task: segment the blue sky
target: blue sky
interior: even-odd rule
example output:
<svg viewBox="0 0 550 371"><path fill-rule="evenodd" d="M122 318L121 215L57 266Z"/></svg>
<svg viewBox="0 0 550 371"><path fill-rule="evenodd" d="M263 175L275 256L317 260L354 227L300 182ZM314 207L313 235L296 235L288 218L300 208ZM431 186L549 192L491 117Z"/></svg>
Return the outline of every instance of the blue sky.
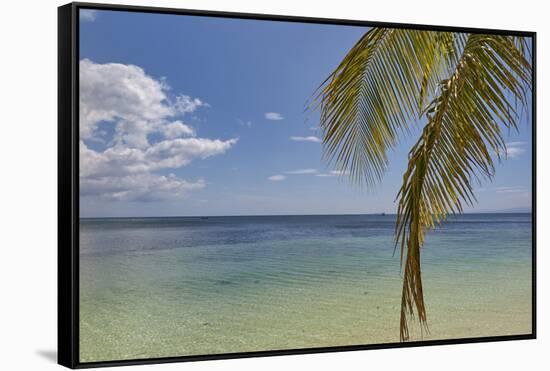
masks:
<svg viewBox="0 0 550 371"><path fill-rule="evenodd" d="M334 173L323 160L317 127L319 115L304 113L304 107L315 90L367 28L355 27L105 11L82 11L80 25L81 115L81 216L249 215L254 214L323 214L396 212L395 199L406 164L407 153L416 138L405 139L391 155L388 172L380 185L373 189L361 189ZM472 211L498 210L529 207L531 200L531 123L521 122L521 133L506 133L510 157L497 167L497 175L493 182L480 185L476 191L479 202Z"/></svg>

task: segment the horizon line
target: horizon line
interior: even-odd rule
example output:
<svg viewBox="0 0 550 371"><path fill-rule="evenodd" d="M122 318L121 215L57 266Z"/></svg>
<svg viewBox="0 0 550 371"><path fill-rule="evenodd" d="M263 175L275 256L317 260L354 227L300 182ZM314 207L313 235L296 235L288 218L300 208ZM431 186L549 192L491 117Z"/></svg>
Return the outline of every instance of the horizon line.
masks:
<svg viewBox="0 0 550 371"><path fill-rule="evenodd" d="M85 216L87 217L79 216L79 219L142 219L175 218L209 218L232 217L262 217L285 216L394 216L398 213L390 213L381 212L377 213L350 213L328 214L253 214L225 215L177 215L155 216ZM447 215L450 216L470 214L532 214L532 210L527 211L498 211L451 213Z"/></svg>

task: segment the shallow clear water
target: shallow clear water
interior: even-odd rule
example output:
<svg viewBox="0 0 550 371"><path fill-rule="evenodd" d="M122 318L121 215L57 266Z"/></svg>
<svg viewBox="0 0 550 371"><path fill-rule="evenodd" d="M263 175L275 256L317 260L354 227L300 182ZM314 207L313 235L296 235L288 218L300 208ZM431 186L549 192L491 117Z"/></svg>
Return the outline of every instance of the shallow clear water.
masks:
<svg viewBox="0 0 550 371"><path fill-rule="evenodd" d="M80 219L80 356L81 362L236 352L398 342L401 287L399 252L393 255L394 216L352 215L348 216L278 216L246 217ZM412 325L413 340L475 337L531 333L531 214L470 214L451 218L444 227L429 235L422 254L423 275L430 333L422 334Z"/></svg>

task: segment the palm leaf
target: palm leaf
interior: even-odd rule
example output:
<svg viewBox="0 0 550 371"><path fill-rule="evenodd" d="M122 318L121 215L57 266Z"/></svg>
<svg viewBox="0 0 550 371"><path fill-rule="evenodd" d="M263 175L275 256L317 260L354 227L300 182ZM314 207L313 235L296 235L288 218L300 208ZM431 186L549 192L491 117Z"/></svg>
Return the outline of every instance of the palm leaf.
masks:
<svg viewBox="0 0 550 371"><path fill-rule="evenodd" d="M321 108L320 120L326 157L339 169L349 173L353 181L373 185L379 181L387 166L387 151L395 146L401 134L410 132L410 127L421 120L426 122L420 138L409 153L409 161L398 196L398 216L396 224L396 243L401 245L401 261L404 267L400 331L401 340L409 339L408 319L416 312L423 329L427 323L421 276L420 249L424 242L425 233L443 221L449 213L461 213L464 206L475 203L472 182L491 178L494 173L494 157L498 158L507 151L501 132L502 128L516 128L521 108L526 105L530 88L530 44L527 38L496 35L473 35L458 33L397 29L373 28L362 37L318 90L317 103Z"/></svg>
<svg viewBox="0 0 550 371"><path fill-rule="evenodd" d="M403 184L399 192L398 218L396 225L396 236L401 245L402 257L406 250L401 310L400 336L403 341L409 339L408 318L416 312L421 324L426 325L426 311L423 295L420 264L420 249L423 244L426 230L432 229L451 213L460 213L465 205L472 205L475 199L471 181L492 177L494 173L494 154L498 157L507 150L501 134L501 127L516 128L519 116L517 106L526 104L530 81L530 63L516 46L514 39L507 36L469 35L462 54L452 75L440 83L438 96L433 99L427 110L428 121L419 140L410 151L408 167L403 177Z"/></svg>
<svg viewBox="0 0 550 371"><path fill-rule="evenodd" d="M394 147L400 134L407 133L412 125L420 116L425 100L433 94L438 83L444 76L448 76L451 62L458 51L463 34L439 32L380 28L373 28L362 37L345 57L341 63L320 87L316 101L322 106L320 118L324 141L325 156L343 173L350 174L351 178L360 183L375 184L380 180L387 166L387 150Z"/></svg>

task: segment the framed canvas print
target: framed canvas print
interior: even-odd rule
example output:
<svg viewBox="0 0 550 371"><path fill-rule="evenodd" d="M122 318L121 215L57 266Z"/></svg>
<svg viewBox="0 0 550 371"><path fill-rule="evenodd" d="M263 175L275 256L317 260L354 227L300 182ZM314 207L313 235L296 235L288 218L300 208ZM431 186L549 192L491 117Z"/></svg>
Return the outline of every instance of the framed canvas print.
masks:
<svg viewBox="0 0 550 371"><path fill-rule="evenodd" d="M536 334L535 153L535 32L466 28L77 3L59 7L59 277L59 363L71 368L524 339L534 339Z"/></svg>

